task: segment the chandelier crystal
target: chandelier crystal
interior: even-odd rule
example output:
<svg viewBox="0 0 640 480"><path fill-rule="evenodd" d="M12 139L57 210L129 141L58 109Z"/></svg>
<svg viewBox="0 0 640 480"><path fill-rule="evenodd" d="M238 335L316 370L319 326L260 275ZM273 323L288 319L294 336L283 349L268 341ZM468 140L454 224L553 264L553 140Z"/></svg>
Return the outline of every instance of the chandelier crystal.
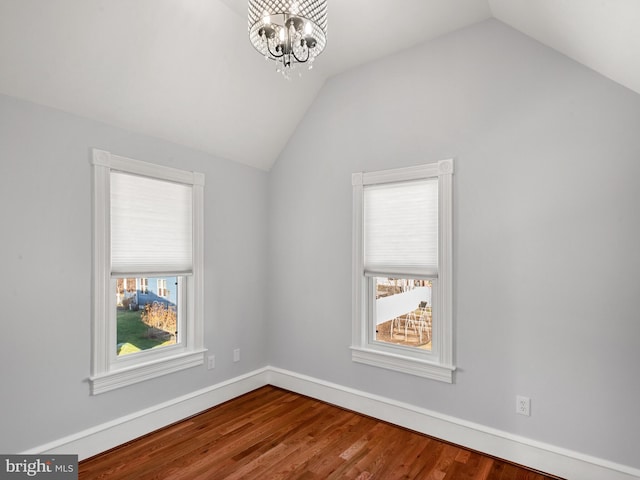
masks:
<svg viewBox="0 0 640 480"><path fill-rule="evenodd" d="M248 27L250 39L253 45L266 59L275 60L277 71L281 73L288 79L297 64L307 64L310 70L313 66L314 59L324 50L326 44L327 24L327 0L248 0Z"/></svg>

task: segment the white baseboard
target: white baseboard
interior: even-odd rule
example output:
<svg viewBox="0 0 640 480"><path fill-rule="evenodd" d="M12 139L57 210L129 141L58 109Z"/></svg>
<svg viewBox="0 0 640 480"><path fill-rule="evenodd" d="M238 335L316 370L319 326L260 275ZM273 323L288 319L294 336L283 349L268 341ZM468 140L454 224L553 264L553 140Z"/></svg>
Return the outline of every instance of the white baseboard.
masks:
<svg viewBox="0 0 640 480"><path fill-rule="evenodd" d="M147 434L249 392L267 384L267 367L249 373L191 393L88 429L43 445L31 449L21 453L26 454L78 454L80 461Z"/></svg>
<svg viewBox="0 0 640 480"><path fill-rule="evenodd" d="M541 471L572 480L640 480L640 470L508 433L397 401L274 367L266 367L131 414L23 452L24 454L65 453L78 454L80 461L176 422L268 384L298 393L398 425L453 443Z"/></svg>
<svg viewBox="0 0 640 480"><path fill-rule="evenodd" d="M640 480L640 470L501 431L411 405L281 369L270 367L267 372L267 379L269 384L304 395L426 434L459 445L544 472L572 480Z"/></svg>

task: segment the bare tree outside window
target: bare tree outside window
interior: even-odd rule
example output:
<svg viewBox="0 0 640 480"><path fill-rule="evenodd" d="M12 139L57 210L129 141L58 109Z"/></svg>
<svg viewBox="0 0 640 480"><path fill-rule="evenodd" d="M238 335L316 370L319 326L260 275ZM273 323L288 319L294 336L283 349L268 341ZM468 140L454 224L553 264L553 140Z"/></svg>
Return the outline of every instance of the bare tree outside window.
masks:
<svg viewBox="0 0 640 480"><path fill-rule="evenodd" d="M168 306L161 302L154 302L151 304L146 304L142 312L141 319L149 328L148 333L149 337L172 337L176 335L177 331L177 316L175 308Z"/></svg>

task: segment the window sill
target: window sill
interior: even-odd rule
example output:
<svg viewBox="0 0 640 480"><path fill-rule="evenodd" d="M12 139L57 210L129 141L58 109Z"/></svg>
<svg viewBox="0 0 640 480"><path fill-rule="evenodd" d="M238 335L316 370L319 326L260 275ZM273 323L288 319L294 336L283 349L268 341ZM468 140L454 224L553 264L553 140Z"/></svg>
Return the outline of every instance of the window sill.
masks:
<svg viewBox="0 0 640 480"><path fill-rule="evenodd" d="M207 349L185 352L170 357L138 364L136 365L96 375L89 378L91 389L91 395L97 395L112 390L130 385L178 371L204 364L204 357Z"/></svg>
<svg viewBox="0 0 640 480"><path fill-rule="evenodd" d="M418 376L448 383L453 383L453 373L457 367L441 365L410 357L357 347L351 347L352 353L352 360L356 362L396 371L402 372L408 374Z"/></svg>

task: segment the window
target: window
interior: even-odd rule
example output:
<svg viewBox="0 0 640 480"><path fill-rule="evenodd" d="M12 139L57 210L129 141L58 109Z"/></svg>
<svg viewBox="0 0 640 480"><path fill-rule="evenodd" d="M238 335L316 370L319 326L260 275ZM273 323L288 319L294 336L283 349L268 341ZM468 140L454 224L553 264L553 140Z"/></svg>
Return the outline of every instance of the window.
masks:
<svg viewBox="0 0 640 480"><path fill-rule="evenodd" d="M182 341L177 332L182 335L183 328L181 324L185 316L182 289L178 287L184 284L185 278L180 276L151 279L151 285L158 285L157 290L149 289L147 280L147 289L144 282L140 283L141 288L130 294L123 295L118 287L116 287L116 353L118 357L150 349L178 344ZM175 285L178 289L171 292L166 288L167 282ZM124 279L117 278L116 285L120 284Z"/></svg>
<svg viewBox="0 0 640 480"><path fill-rule="evenodd" d="M94 288L92 374L90 378L92 394L97 394L204 363L203 332L203 200L204 176L199 173L183 171L117 156L101 150L93 150L94 202Z"/></svg>
<svg viewBox="0 0 640 480"><path fill-rule="evenodd" d="M158 296L163 297L168 297L169 293L167 287L167 279L165 278L160 278L162 279L157 279L157 292Z"/></svg>
<svg viewBox="0 0 640 480"><path fill-rule="evenodd" d="M358 362L452 383L453 378L452 295L452 186L453 160L444 160L437 163L391 170L353 174L353 324L352 359Z"/></svg>

